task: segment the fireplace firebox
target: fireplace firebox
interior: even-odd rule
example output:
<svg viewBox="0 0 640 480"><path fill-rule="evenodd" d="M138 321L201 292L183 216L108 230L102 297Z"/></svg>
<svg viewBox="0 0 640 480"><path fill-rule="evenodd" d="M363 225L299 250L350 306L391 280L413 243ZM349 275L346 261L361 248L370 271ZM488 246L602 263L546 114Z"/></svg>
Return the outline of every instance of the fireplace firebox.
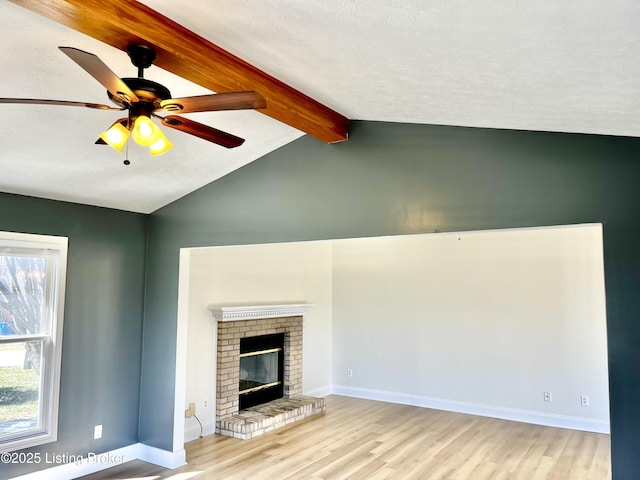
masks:
<svg viewBox="0 0 640 480"><path fill-rule="evenodd" d="M239 409L242 410L283 397L284 389L284 355L285 333L277 333L252 337L240 338Z"/></svg>

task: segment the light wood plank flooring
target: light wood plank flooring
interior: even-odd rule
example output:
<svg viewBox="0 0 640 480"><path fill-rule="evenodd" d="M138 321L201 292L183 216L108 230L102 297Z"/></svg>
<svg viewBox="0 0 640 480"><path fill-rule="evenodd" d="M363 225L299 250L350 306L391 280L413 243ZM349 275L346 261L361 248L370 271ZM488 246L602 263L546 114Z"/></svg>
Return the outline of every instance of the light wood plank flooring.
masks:
<svg viewBox="0 0 640 480"><path fill-rule="evenodd" d="M202 479L402 479L541 480L605 480L611 478L610 457L610 441L608 435L567 430L380 402L329 395L327 399L327 413L296 425L245 441L214 435L186 444L188 465L176 470L166 470L138 460L82 478L93 480L112 479L169 479L173 480Z"/></svg>

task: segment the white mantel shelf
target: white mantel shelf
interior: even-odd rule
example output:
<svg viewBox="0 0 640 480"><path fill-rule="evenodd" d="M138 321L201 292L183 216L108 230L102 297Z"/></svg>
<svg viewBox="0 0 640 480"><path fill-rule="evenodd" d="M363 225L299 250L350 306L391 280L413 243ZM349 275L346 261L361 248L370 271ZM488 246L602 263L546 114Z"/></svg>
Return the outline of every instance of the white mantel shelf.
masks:
<svg viewBox="0 0 640 480"><path fill-rule="evenodd" d="M210 306L209 309L216 320L220 322L248 320L267 318L280 318L297 316L301 316L307 313L315 304L305 304L294 304L251 306Z"/></svg>

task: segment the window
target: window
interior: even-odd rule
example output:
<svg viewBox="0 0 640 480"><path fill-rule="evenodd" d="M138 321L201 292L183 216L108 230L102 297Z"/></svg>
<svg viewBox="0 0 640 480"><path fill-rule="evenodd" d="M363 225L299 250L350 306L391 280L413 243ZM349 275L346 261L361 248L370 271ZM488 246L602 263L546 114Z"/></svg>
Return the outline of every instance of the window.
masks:
<svg viewBox="0 0 640 480"><path fill-rule="evenodd" d="M57 438L58 401L59 390L67 249L67 238L0 232L0 452L7 452L53 441Z"/></svg>

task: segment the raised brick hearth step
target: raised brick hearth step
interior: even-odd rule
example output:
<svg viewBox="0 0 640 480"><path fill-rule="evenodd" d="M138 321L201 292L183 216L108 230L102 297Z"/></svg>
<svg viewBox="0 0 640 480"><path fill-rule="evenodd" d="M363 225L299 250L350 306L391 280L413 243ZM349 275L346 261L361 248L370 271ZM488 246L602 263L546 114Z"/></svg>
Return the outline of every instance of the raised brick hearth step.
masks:
<svg viewBox="0 0 640 480"><path fill-rule="evenodd" d="M247 409L221 421L219 433L241 439L246 440L303 419L325 412L325 399L305 396L295 396L295 397L279 399Z"/></svg>

